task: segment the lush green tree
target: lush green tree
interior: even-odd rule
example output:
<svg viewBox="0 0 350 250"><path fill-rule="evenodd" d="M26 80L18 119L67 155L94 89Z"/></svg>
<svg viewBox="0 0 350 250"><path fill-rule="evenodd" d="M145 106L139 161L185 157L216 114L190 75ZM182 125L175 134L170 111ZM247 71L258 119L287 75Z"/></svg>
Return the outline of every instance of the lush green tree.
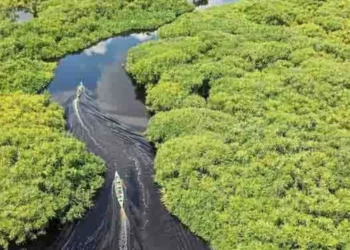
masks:
<svg viewBox="0 0 350 250"><path fill-rule="evenodd" d="M29 239L34 239L39 235L43 234L52 220L60 220L62 223L83 217L84 211L92 205L92 199L97 189L103 185L103 174L105 166L102 160L87 152L84 145L72 137L66 134L63 111L57 104L51 103L48 96L14 94L0 95L0 233L0 246L7 247L10 242L22 243Z"/></svg>
<svg viewBox="0 0 350 250"><path fill-rule="evenodd" d="M213 133L225 140L228 141L234 133L234 130L239 128L237 125L237 121L230 115L217 111L201 108L184 108L182 109L174 109L168 112L160 112L151 118L149 127L147 131L148 138L159 145L171 139L178 137L189 135L199 135L203 133Z"/></svg>
<svg viewBox="0 0 350 250"><path fill-rule="evenodd" d="M171 212L177 216L194 232L210 242L213 248L222 250L245 249L348 249L350 245L350 203L350 164L350 45L348 41L350 13L350 1L280 0L247 0L239 3L217 7L184 15L171 24L163 26L159 31L160 40L143 44L131 50L128 57L128 69L138 82L147 88L147 103L156 114L151 120L147 133L149 139L155 143L158 149L155 162L156 180L162 187L163 201ZM205 103L198 107L183 101L191 97L201 96Z"/></svg>

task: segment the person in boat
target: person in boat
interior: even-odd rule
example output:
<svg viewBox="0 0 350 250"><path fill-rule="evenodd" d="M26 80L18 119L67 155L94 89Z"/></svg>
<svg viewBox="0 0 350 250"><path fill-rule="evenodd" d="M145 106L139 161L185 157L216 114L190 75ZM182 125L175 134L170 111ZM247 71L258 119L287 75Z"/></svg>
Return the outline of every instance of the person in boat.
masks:
<svg viewBox="0 0 350 250"><path fill-rule="evenodd" d="M122 188L121 183L117 183L117 185L116 189L118 193L122 193L123 192Z"/></svg>

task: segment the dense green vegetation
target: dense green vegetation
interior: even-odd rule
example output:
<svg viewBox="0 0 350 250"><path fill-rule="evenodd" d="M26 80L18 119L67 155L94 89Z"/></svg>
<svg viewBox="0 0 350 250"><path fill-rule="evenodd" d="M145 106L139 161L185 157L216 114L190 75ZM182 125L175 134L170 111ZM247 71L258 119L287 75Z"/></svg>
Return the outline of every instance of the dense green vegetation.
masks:
<svg viewBox="0 0 350 250"><path fill-rule="evenodd" d="M34 239L39 235L43 234L45 229L53 219L58 219L62 222L71 221L81 217L86 209L92 205L92 199L95 192L103 183L102 174L105 168L104 163L98 158L87 152L84 145L72 137L65 134L65 125L62 109L55 104L51 103L48 96L30 96L22 94L13 94L11 95L0 95L0 226L0 246L6 247L9 242L23 243L26 239Z"/></svg>
<svg viewBox="0 0 350 250"><path fill-rule="evenodd" d="M147 134L158 148L155 164L157 181L163 188L163 200L170 211L177 216L194 232L210 242L214 249L226 250L243 249L350 249L350 32L350 0L243 0L242 2L183 15L173 23L162 27L158 33L162 39L138 46L129 52L127 69L138 82L147 88L147 105L157 114L152 118Z"/></svg>
<svg viewBox="0 0 350 250"><path fill-rule="evenodd" d="M90 0L47 0L15 1L10 0L0 3L0 92L9 92L20 90L29 93L34 93L46 86L52 77L56 65L55 60L69 53L85 48L98 41L116 34L124 32L157 28L161 25L174 19L183 12L191 10L192 6L187 4L185 0L154 0L150 1L136 0L121 1L111 0L102 1ZM13 11L17 8L23 8L33 12L33 2L35 2L36 16L32 21L25 23L17 23L11 18Z"/></svg>
<svg viewBox="0 0 350 250"><path fill-rule="evenodd" d="M105 167L102 161L87 152L83 144L64 132L65 124L62 109L50 102L48 97L35 94L46 87L53 76L57 60L68 53L75 52L112 35L137 30L153 29L173 20L182 13L194 8L184 0L103 0L0 0L0 6L0 247L6 247L12 242L20 244L29 239L33 239L42 234L52 221L68 222L81 217L86 209L91 205L93 195L103 182L101 175ZM15 19L15 10L25 10L32 13L35 18L28 22L18 23Z"/></svg>

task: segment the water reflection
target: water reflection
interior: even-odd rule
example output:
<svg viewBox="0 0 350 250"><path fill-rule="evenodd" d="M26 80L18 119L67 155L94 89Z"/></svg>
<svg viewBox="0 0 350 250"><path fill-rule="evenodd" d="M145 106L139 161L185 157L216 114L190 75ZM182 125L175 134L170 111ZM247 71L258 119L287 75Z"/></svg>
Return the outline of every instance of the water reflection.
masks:
<svg viewBox="0 0 350 250"><path fill-rule="evenodd" d="M48 89L56 100L63 103L69 98L71 93L75 91L80 81L83 81L84 86L94 93L95 97L100 109L105 113L123 122L134 129L139 130L146 127L148 120L148 113L142 100L140 100L131 79L125 71L123 67L128 50L140 43L156 38L156 32L144 33L134 34L112 38L101 42L85 50L81 54L68 55L60 61L55 73L55 77L50 84Z"/></svg>
<svg viewBox="0 0 350 250"><path fill-rule="evenodd" d="M155 39L156 35L157 37L157 32L155 31L151 33L136 33L129 35L132 37L136 39L141 42L144 42L150 40Z"/></svg>
<svg viewBox="0 0 350 250"><path fill-rule="evenodd" d="M240 0L193 0L193 4L197 6L197 9L204 9L210 7L224 4L229 3L237 2Z"/></svg>
<svg viewBox="0 0 350 250"><path fill-rule="evenodd" d="M84 52L87 56L91 56L95 54L105 55L107 51L107 47L110 42L112 42L112 39L107 39L109 40L103 41L92 47L85 50Z"/></svg>

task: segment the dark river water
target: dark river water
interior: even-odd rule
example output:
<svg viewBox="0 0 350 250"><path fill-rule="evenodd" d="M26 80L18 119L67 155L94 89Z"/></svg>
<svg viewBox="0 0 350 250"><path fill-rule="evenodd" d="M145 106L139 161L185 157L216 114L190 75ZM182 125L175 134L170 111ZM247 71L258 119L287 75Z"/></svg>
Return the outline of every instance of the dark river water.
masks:
<svg viewBox="0 0 350 250"><path fill-rule="evenodd" d="M53 249L148 249L152 250L193 249L206 249L205 244L182 226L180 222L169 214L161 203L159 191L153 181L153 149L140 134L147 127L149 116L140 96L133 85L132 79L128 76L123 67L127 51L132 47L142 42L157 38L155 33L140 33L108 39L76 55L70 55L61 60L55 74L55 78L48 88L52 95L53 99L59 102L65 107L68 127L73 135L86 143L89 150L103 158L108 166L103 189L98 193L95 205L84 218L71 228L69 232L63 230L54 245ZM118 202L114 188L114 179L116 170L124 182L125 193L123 206ZM78 99L75 94L78 84L82 81L86 88Z"/></svg>
<svg viewBox="0 0 350 250"><path fill-rule="evenodd" d="M143 102L144 93L136 89L132 80L123 68L128 50L140 43L151 40L157 39L156 32L132 34L110 38L77 54L68 55L60 60L54 79L47 88L53 99L61 104L65 109L68 130L77 138L87 145L88 150L104 159L108 167L105 176L105 183L102 189L97 193L94 205L81 220L74 224L66 226L57 226L44 237L21 249L42 249L127 250L194 250L209 249L207 244L187 230L178 220L169 214L161 202L159 189L153 181L154 170L153 165L154 151L151 145L141 135L148 125L149 115ZM123 204L119 204L114 186L116 171L124 183L124 197ZM207 2L200 9L208 6L221 4L230 0L216 0ZM76 93L79 82L83 82L84 89L78 99Z"/></svg>
<svg viewBox="0 0 350 250"><path fill-rule="evenodd" d="M142 131L146 128L149 117L145 106L142 99L144 94L137 90L133 84L132 80L123 68L126 59L127 51L131 48L142 42L156 39L156 32L150 33L142 33L116 37L103 41L79 54L67 56L61 60L55 73L55 77L48 88L54 99L59 101L60 103L64 103L75 94L78 85L82 81L86 89L88 89L93 96L95 105L100 109L102 113L107 114L121 122L125 125L130 126L132 130Z"/></svg>

